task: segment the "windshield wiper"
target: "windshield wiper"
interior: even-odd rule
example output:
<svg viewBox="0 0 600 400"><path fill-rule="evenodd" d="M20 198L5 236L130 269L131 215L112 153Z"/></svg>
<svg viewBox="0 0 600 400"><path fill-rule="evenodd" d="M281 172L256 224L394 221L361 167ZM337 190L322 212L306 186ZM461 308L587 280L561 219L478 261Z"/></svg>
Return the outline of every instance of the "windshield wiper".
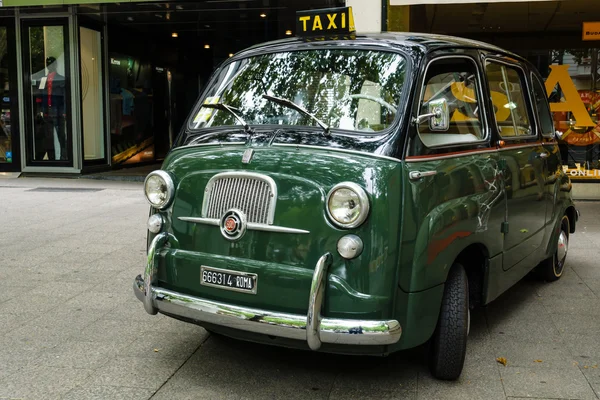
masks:
<svg viewBox="0 0 600 400"><path fill-rule="evenodd" d="M237 121L243 125L245 132L250 133L254 133L250 127L247 122L235 112L240 110L238 109L223 103L216 103L212 104L206 103L201 105L201 107L209 108L226 111L235 117Z"/></svg>
<svg viewBox="0 0 600 400"><path fill-rule="evenodd" d="M277 97L268 95L263 93L262 98L266 99L295 110L311 118L320 126L324 129L324 135L329 135L330 127L305 109L291 101L287 99Z"/></svg>

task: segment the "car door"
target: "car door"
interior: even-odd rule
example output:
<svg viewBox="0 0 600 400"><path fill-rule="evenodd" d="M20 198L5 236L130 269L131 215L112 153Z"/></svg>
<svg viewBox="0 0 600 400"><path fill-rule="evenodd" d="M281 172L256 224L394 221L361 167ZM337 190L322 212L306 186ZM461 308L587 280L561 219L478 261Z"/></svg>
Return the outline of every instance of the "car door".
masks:
<svg viewBox="0 0 600 400"><path fill-rule="evenodd" d="M542 244L544 233L546 207L545 198L546 151L541 143L530 99L525 70L518 63L505 58L486 58L485 68L498 138L499 156L503 171L507 201L507 209L506 220L503 226L504 239L503 254L503 269L507 270L522 262L529 265L529 258L534 259L538 249Z"/></svg>
<svg viewBox="0 0 600 400"><path fill-rule="evenodd" d="M546 173L545 183L546 189L545 197L546 207L546 224L550 224L554 210L555 199L554 194L556 182L562 170L562 165L560 152L557 141L555 139L555 134L554 123L546 94L545 87L540 77L536 73L531 73L532 87L532 91L537 112L536 114L541 135L543 139L543 145L546 155L542 155L545 159L546 163L545 167ZM547 225L546 230L550 229Z"/></svg>
<svg viewBox="0 0 600 400"><path fill-rule="evenodd" d="M432 59L426 66L418 100L415 105L414 118L407 146L405 176L405 201L402 205L403 213L403 247L400 251L403 265L412 265L412 268L402 268L400 281L411 282L406 291L419 291L445 281L449 269L459 253L471 245L484 246L490 258L501 261L502 249L502 234L500 229L505 213L505 205L501 177L498 171L498 150L491 144L488 115L483 87L483 72L477 58L477 53L466 52L455 54L440 54ZM447 127L441 128L428 118L418 118L431 112L430 104L441 100L446 104Z"/></svg>

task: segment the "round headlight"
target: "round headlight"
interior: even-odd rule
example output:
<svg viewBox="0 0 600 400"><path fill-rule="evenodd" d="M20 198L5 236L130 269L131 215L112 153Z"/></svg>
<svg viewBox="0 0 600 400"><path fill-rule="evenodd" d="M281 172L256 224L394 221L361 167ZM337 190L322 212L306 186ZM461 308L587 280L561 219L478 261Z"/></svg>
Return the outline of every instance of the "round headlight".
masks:
<svg viewBox="0 0 600 400"><path fill-rule="evenodd" d="M146 178L144 185L145 196L151 205L156 208L163 209L168 206L173 198L174 192L175 191L173 181L167 172L160 170L151 172Z"/></svg>
<svg viewBox="0 0 600 400"><path fill-rule="evenodd" d="M354 183L348 182L343 182L333 187L327 197L327 211L328 215L334 224L344 228L355 228L362 224L367 218L369 210L369 201L366 193L361 187Z"/></svg>

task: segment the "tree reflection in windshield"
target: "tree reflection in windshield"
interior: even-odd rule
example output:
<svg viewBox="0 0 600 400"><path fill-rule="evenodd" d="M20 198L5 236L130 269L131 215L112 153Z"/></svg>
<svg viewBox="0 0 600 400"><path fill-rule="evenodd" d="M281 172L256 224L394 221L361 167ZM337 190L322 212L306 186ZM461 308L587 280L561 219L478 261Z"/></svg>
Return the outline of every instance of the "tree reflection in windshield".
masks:
<svg viewBox="0 0 600 400"><path fill-rule="evenodd" d="M242 118L251 125L267 125L315 126L316 122L308 116L292 109L263 99L263 94L287 99L302 107L332 128L365 132L376 132L384 130L393 123L402 93L406 72L406 61L400 54L381 51L322 49L261 55L236 61L224 67L203 102L208 103L224 103L236 108ZM230 113L213 109L199 108L191 122L191 129L240 124Z"/></svg>

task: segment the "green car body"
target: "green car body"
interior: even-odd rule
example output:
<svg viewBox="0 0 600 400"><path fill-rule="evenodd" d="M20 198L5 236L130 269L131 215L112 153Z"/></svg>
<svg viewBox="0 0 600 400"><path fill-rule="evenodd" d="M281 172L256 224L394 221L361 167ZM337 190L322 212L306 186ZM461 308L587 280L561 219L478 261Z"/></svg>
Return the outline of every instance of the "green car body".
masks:
<svg viewBox="0 0 600 400"><path fill-rule="evenodd" d="M568 217L568 233L574 232L578 214L573 205L570 180L563 172L554 131L544 136L533 103L532 134L504 141L494 123L490 97L480 96L483 139L476 143L434 147L423 152L416 123L427 64L442 57L468 57L479 72L481 94L485 92L484 57L508 58L531 79L537 74L523 59L484 44L453 38L403 34L383 34L311 43L293 39L258 46L236 55L230 62L256 56L311 49L358 48L402 54L407 64L397 115L387 127L372 135L333 129L328 133L318 126L254 125L245 131L237 124L194 130L187 124L162 166L172 192L166 207L151 207L151 215L160 215L158 233L148 232L149 260L144 274L137 277L133 289L151 315L160 312L236 338L263 343L341 353L383 355L421 345L433 336L439 321L448 275L457 262L467 271L469 306L487 305L541 263L556 255L564 216ZM268 228L249 225L241 238L227 238L223 219L206 218L206 198L212 177L221 174L242 180L267 176L275 185L274 211ZM348 181L363 189L369 201L368 216L358 227L340 228L328 213L328 196L334 186ZM255 277L254 294L201 283L203 267ZM359 255L348 260L337 251L340 238L355 234L363 243ZM242 198L236 209L245 207L243 201L254 195L252 187L232 186L228 195ZM361 326L341 332L346 321L361 321ZM204 108L199 106L190 117L190 123ZM293 333L279 336L280 328Z"/></svg>

